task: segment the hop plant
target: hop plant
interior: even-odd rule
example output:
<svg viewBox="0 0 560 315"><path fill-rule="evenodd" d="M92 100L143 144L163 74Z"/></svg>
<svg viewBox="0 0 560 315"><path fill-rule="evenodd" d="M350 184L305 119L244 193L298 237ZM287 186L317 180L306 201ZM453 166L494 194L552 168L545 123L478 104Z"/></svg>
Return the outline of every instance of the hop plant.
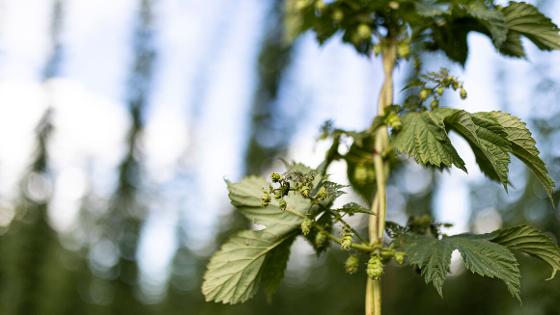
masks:
<svg viewBox="0 0 560 315"><path fill-rule="evenodd" d="M319 248L325 246L326 243L328 238L326 233L322 231L320 231L316 234L315 238L314 243L315 241L315 246Z"/></svg>
<svg viewBox="0 0 560 315"><path fill-rule="evenodd" d="M384 270L382 260L380 256L376 254L375 254L373 255L372 255L368 262L366 271L369 278L376 280L379 279L382 275Z"/></svg>
<svg viewBox="0 0 560 315"><path fill-rule="evenodd" d="M388 125L396 131L399 131L402 127L402 122L400 118L397 113L393 112L391 112L387 117L386 121Z"/></svg>
<svg viewBox="0 0 560 315"><path fill-rule="evenodd" d="M421 90L419 94L419 98L422 100L426 100L430 95L433 92L429 89L425 88Z"/></svg>
<svg viewBox="0 0 560 315"><path fill-rule="evenodd" d="M344 15L343 11L337 8L337 9L334 10L332 14L332 19L336 24L340 24L343 20L344 19Z"/></svg>
<svg viewBox="0 0 560 315"><path fill-rule="evenodd" d="M349 274L354 274L358 271L359 267L359 257L356 255L350 255L346 260L344 265L345 267L345 271Z"/></svg>
<svg viewBox="0 0 560 315"><path fill-rule="evenodd" d="M281 181L282 180L282 176L279 173L275 172L273 174L272 172L271 178L274 183L277 183Z"/></svg>
<svg viewBox="0 0 560 315"><path fill-rule="evenodd" d="M421 54L430 51L441 51L452 61L465 65L469 49L467 33L477 32L487 36L500 53L517 57L525 57L523 36L542 50L560 49L560 29L534 6L525 2L512 1L502 7L494 1L439 1L289 0L286 15L294 37L308 30L313 31L321 44L337 33L363 55L381 55L385 78L378 99L378 116L374 117L370 128L361 131L326 128L326 136L335 139L322 164L313 169L298 163L287 164L287 171L272 175L273 186L258 199L267 179L250 177L239 183L228 183L229 195L233 205L250 220L261 223L268 227L264 234L248 230L235 235L211 258L203 285L203 292L207 300L233 304L243 302L255 295L260 284L270 294L277 286L289 256L289 249L300 229L319 254L326 249L330 239L339 241L342 248L355 250L370 256L366 266L369 288L365 308L368 314L381 315L381 277L384 271L384 260L411 264L441 294L449 269L449 263L454 250L461 252L466 267L473 273L502 280L513 296L519 298L521 275L514 252L531 254L551 265L553 277L560 269L560 248L547 234L527 225L506 228L482 235L463 234L443 237L439 225L429 217L411 218L406 226L386 221L387 209L387 184L397 172L392 172L399 154L427 168L448 169L456 167L466 171L465 163L449 137L451 131L468 140L482 173L507 187L511 184L508 173L511 156L516 156L531 169L553 203L554 183L525 123L518 118L505 112L494 111L473 113L439 105L445 89L454 89L463 100L468 96L462 82L444 69L424 74L415 73L404 89L414 89L402 104L394 104L394 71L411 54L416 72L421 70ZM331 182L327 186L329 165L338 159L346 162L350 182L370 204L366 208L352 202L335 209L332 202L344 192ZM354 231L343 218L356 213L369 215L370 242L352 243L352 237L363 238L357 234L345 233L340 240L331 234L335 223ZM349 256L345 263L346 272L353 273L359 269L358 256ZM268 203L271 195L278 200L278 207L255 209L256 205ZM338 152L347 137L352 147L345 153ZM297 192L296 198L290 198L289 212L284 198L291 192ZM263 258L265 263L255 264L255 257ZM321 190L323 186L327 187L328 199ZM362 183L372 189L363 192ZM259 277L266 272L270 277ZM272 266L268 261L279 262Z"/></svg>
<svg viewBox="0 0 560 315"><path fill-rule="evenodd" d="M341 248L344 250L350 250L352 245L353 237L351 231L345 230L345 231L341 239Z"/></svg>
<svg viewBox="0 0 560 315"><path fill-rule="evenodd" d="M309 198L310 196L310 194L311 190L309 186L305 185L303 186L302 186L300 190L301 194L304 198Z"/></svg>
<svg viewBox="0 0 560 315"><path fill-rule="evenodd" d="M323 186L322 186L317 193L316 198L319 200L324 200L328 197L328 193L327 189Z"/></svg>
<svg viewBox="0 0 560 315"><path fill-rule="evenodd" d="M264 191L262 196L261 199L261 203L263 207L267 207L270 203L271 201L271 197L269 192L265 191Z"/></svg>
<svg viewBox="0 0 560 315"><path fill-rule="evenodd" d="M277 202L279 203L279 207L281 211L286 211L287 207L287 202L283 199L281 199Z"/></svg>
<svg viewBox="0 0 560 315"><path fill-rule="evenodd" d="M308 235L310 232L314 221L311 218L307 217L302 221L301 226L301 228L303 235Z"/></svg>
<svg viewBox="0 0 560 315"><path fill-rule="evenodd" d="M356 32L356 36L358 40L366 40L372 37L372 31L370 26L366 24L362 23L357 28Z"/></svg>
<svg viewBox="0 0 560 315"><path fill-rule="evenodd" d="M460 96L462 100L463 98L463 100L467 98L467 92L462 86L460 90Z"/></svg>
<svg viewBox="0 0 560 315"><path fill-rule="evenodd" d="M402 265L404 262L405 254L406 253L397 251L397 252L394 253L394 260L400 265Z"/></svg>
<svg viewBox="0 0 560 315"><path fill-rule="evenodd" d="M430 105L431 108L434 109L439 107L439 100L435 99L433 100L432 101Z"/></svg>

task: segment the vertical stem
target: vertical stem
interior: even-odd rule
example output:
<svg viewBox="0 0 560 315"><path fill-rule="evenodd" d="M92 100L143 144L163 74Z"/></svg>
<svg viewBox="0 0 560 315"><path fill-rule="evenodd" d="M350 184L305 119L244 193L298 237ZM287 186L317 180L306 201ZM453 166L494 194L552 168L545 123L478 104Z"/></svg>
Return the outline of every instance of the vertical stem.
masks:
<svg viewBox="0 0 560 315"><path fill-rule="evenodd" d="M369 236L372 244L378 244L382 242L385 227L386 207L386 201L385 182L388 175L387 165L383 160L383 154L386 150L388 145L388 132L387 128L380 128L376 130L375 139L375 145L373 155L376 178L377 191L371 209L374 215L370 216L369 225ZM378 104L378 115L384 115L386 107L392 104L393 100L393 75L397 54L396 42L388 38L382 50L382 56L384 75L384 81L379 95ZM366 293L366 315L381 315L381 281L368 278Z"/></svg>

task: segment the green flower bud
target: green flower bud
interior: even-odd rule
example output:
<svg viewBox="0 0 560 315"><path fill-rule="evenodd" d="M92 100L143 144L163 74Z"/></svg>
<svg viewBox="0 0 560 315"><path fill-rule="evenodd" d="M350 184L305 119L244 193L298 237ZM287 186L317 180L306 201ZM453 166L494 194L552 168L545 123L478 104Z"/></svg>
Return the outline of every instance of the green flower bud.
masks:
<svg viewBox="0 0 560 315"><path fill-rule="evenodd" d="M452 84L451 82L453 90L457 90L460 86L460 83L456 80L454 79L450 79L452 80Z"/></svg>
<svg viewBox="0 0 560 315"><path fill-rule="evenodd" d="M270 204L271 200L271 197L269 193L268 192L264 192L261 198L261 203L262 207L266 207Z"/></svg>
<svg viewBox="0 0 560 315"><path fill-rule="evenodd" d="M322 247L326 244L327 240L327 234L322 231L320 231L316 234L315 239L315 245L318 247Z"/></svg>
<svg viewBox="0 0 560 315"><path fill-rule="evenodd" d="M280 181L282 178L282 177L279 173L273 172L275 173L272 173L271 177L272 181L276 183Z"/></svg>
<svg viewBox="0 0 560 315"><path fill-rule="evenodd" d="M400 58L408 58L410 55L410 47L409 43L403 42L401 42L398 47L397 52Z"/></svg>
<svg viewBox="0 0 560 315"><path fill-rule="evenodd" d="M398 264L402 265L404 263L405 253L403 252L395 252L394 255L394 259Z"/></svg>
<svg viewBox="0 0 560 315"><path fill-rule="evenodd" d="M280 188L282 197L283 196L287 196L290 190L290 183L288 182L284 182L281 186Z"/></svg>
<svg viewBox="0 0 560 315"><path fill-rule="evenodd" d="M342 237L341 242L341 248L344 250L350 250L351 248L352 243L353 239L352 235L349 233L347 233Z"/></svg>
<svg viewBox="0 0 560 315"><path fill-rule="evenodd" d="M277 200L282 198L282 193L280 189L276 189L278 190L274 190L274 198L277 199Z"/></svg>
<svg viewBox="0 0 560 315"><path fill-rule="evenodd" d="M349 274L353 274L357 272L359 267L359 257L355 255L352 255L348 257L345 262L345 271Z"/></svg>
<svg viewBox="0 0 560 315"><path fill-rule="evenodd" d="M372 255L368 262L366 271L368 276L372 279L377 280L382 276L383 272L383 265L381 257L377 255Z"/></svg>
<svg viewBox="0 0 560 315"><path fill-rule="evenodd" d="M370 39L372 35L372 31L369 25L363 23L359 25L356 30L357 38L359 41Z"/></svg>
<svg viewBox="0 0 560 315"><path fill-rule="evenodd" d="M467 91L463 88L461 86L460 92L460 96L462 100L463 98L463 100L467 98Z"/></svg>
<svg viewBox="0 0 560 315"><path fill-rule="evenodd" d="M433 100L432 100L431 104L431 108L434 109L439 107L439 100L435 99Z"/></svg>
<svg viewBox="0 0 560 315"><path fill-rule="evenodd" d="M354 180L360 185L364 185L367 183L368 179L368 171L367 166L362 163L361 163L357 165L356 166L353 173Z"/></svg>
<svg viewBox="0 0 560 315"><path fill-rule="evenodd" d="M373 46L373 52L375 56L378 56L381 52L382 49L380 44L377 44Z"/></svg>
<svg viewBox="0 0 560 315"><path fill-rule="evenodd" d="M322 12L325 9L326 5L323 0L317 0L315 3L315 8L318 12Z"/></svg>
<svg viewBox="0 0 560 315"><path fill-rule="evenodd" d="M425 88L421 90L419 96L421 100L425 100L426 99L431 95L432 91L429 89L428 89Z"/></svg>
<svg viewBox="0 0 560 315"><path fill-rule="evenodd" d="M441 96L441 94L442 96L444 92L444 88L440 86L440 88L439 86L436 90L437 94Z"/></svg>
<svg viewBox="0 0 560 315"><path fill-rule="evenodd" d="M310 187L306 185L304 185L300 190L301 193L304 198L309 198L310 194Z"/></svg>
<svg viewBox="0 0 560 315"><path fill-rule="evenodd" d="M301 227L302 232L304 235L308 235L310 232L314 221L310 218L306 217L302 222L300 227Z"/></svg>
<svg viewBox="0 0 560 315"><path fill-rule="evenodd" d="M328 197L328 193L327 189L323 186L323 188L322 186L316 196L317 199L320 200L324 200Z"/></svg>
<svg viewBox="0 0 560 315"><path fill-rule="evenodd" d="M395 130L397 131L401 129L402 127L402 123L400 118L397 113L393 112L391 112L388 116L386 120L387 124Z"/></svg>
<svg viewBox="0 0 560 315"><path fill-rule="evenodd" d="M338 8L333 11L332 16L333 21L337 24L341 23L344 18L344 13Z"/></svg>
<svg viewBox="0 0 560 315"><path fill-rule="evenodd" d="M309 0L297 0L295 4L295 9L299 11L305 9L309 4Z"/></svg>
<svg viewBox="0 0 560 315"><path fill-rule="evenodd" d="M287 207L287 203L284 199L280 199L278 203L279 203L279 207L281 211L285 211Z"/></svg>

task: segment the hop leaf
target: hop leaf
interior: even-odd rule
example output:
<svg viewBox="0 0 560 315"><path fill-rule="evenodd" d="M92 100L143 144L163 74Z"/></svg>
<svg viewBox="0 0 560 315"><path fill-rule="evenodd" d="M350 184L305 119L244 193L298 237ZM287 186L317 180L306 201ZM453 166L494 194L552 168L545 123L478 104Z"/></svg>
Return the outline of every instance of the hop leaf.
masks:
<svg viewBox="0 0 560 315"><path fill-rule="evenodd" d="M248 177L237 183L227 182L231 203L246 217L253 223L264 225L265 229L258 231L243 231L230 238L214 255L209 262L202 287L202 291L207 301L212 301L232 304L244 302L255 294L260 283L269 297L273 292L282 278L289 255L289 249L299 231L304 215L312 208L312 202L295 192L290 192L281 200L270 200L267 205L263 207L263 188L269 187L265 179L256 177ZM289 165L289 171L296 170L301 173L306 174L313 171L300 164ZM290 205L290 211L281 211L282 201Z"/></svg>
<svg viewBox="0 0 560 315"><path fill-rule="evenodd" d="M207 301L211 301L232 304L245 302L255 294L260 280L264 280L270 294L282 277L289 255L289 248L294 239L292 233L286 233L286 229L273 228L262 231L243 231L233 237L221 247L219 251L214 254L208 265L208 269L204 276L202 291ZM269 274L273 277L259 277L262 273Z"/></svg>
<svg viewBox="0 0 560 315"><path fill-rule="evenodd" d="M409 233L398 235L396 243L407 255L409 263L420 268L421 272L427 283L431 282L441 296L443 284L449 271L451 253L457 249L462 255L466 268L479 275L503 280L511 294L519 299L520 281L520 275L517 261L511 251L516 251L530 255L542 260L552 267L552 279L560 268L560 248L550 237L531 226L522 225L498 230L491 233L479 235L463 234L444 238L440 240L428 236Z"/></svg>
<svg viewBox="0 0 560 315"><path fill-rule="evenodd" d="M392 136L392 143L397 150L414 158L420 164L427 166L434 166L440 168L446 168L454 165L466 172L464 161L459 156L449 139L443 121L441 117L430 112L423 112L421 113L413 112L405 115L402 120L403 125L401 130Z"/></svg>
<svg viewBox="0 0 560 315"><path fill-rule="evenodd" d="M384 271L384 269L381 257L377 255L372 255L368 262L366 271L368 276L372 279L376 280L380 278L382 275Z"/></svg>
<svg viewBox="0 0 560 315"><path fill-rule="evenodd" d="M560 269L560 247L547 235L533 227L528 225L519 226L498 230L492 233L485 235L485 238L491 241L507 247L512 250L524 253L540 259L552 267L552 273L549 279L552 279Z"/></svg>
<svg viewBox="0 0 560 315"><path fill-rule="evenodd" d="M345 262L345 271L349 274L353 274L357 272L359 267L359 260L358 256L354 255L350 255Z"/></svg>
<svg viewBox="0 0 560 315"><path fill-rule="evenodd" d="M554 183L550 177L546 166L540 157L536 144L525 124L519 118L503 112L483 112L471 114L464 111L446 108L439 108L432 113L442 119L446 127L457 132L467 140L474 152L478 164L483 173L490 178L503 184L506 189L509 182L508 175L510 159L510 153L516 156L530 168L540 181L551 200Z"/></svg>
<svg viewBox="0 0 560 315"><path fill-rule="evenodd" d="M512 36L508 36L507 45L515 45L517 50L523 50L522 44L519 40L519 35L523 35L533 42L540 50L556 50L560 49L560 29L547 17L532 5L524 2L511 2L501 10L505 18L506 25L509 29Z"/></svg>
<svg viewBox="0 0 560 315"><path fill-rule="evenodd" d="M512 295L519 298L520 284L520 274L517 261L512 253L504 246L465 234L444 238L440 240L427 236L411 234L407 234L398 240L402 250L406 253L409 263L419 268L427 283L432 283L440 295L444 295L442 291L444 282L450 269L451 254L455 249L460 251L467 269L482 276L503 280Z"/></svg>

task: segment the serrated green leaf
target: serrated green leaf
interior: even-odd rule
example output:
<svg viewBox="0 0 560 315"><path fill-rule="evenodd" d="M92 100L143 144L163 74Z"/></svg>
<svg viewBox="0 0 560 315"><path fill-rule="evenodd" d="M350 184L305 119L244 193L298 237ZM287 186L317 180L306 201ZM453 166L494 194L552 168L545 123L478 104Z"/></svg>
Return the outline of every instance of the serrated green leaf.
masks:
<svg viewBox="0 0 560 315"><path fill-rule="evenodd" d="M509 153L511 149L511 145L506 138L507 134L502 126L491 117L485 117L485 113L471 114L464 111L446 108L434 109L434 114L442 117L447 128L455 131L467 140L475 155L477 163L484 174L490 178L503 184L506 189L509 183L508 176L510 158Z"/></svg>
<svg viewBox="0 0 560 315"><path fill-rule="evenodd" d="M373 214L370 209L369 209L358 204L354 202L353 202L345 204L342 208L336 209L334 210L345 213L347 213L348 215L352 215L358 213L362 213L366 214L373 215Z"/></svg>
<svg viewBox="0 0 560 315"><path fill-rule="evenodd" d="M553 50L560 49L560 29L547 17L534 6L524 2L510 2L508 6L505 7L501 10L504 15L506 24L510 31L520 34L526 37L542 50Z"/></svg>
<svg viewBox="0 0 560 315"><path fill-rule="evenodd" d="M295 240L295 234L284 241L278 246L267 254L262 267L262 271L260 276L263 288L268 300L271 301L273 295L277 289L283 278L285 269L286 269L290 254L290 250L291 246Z"/></svg>
<svg viewBox="0 0 560 315"><path fill-rule="evenodd" d="M230 304L241 303L252 297L256 292L261 281L267 295L272 294L280 281L289 255L289 248L301 224L303 216L311 207L311 201L294 192L290 192L284 199L288 205L288 211L281 211L277 200L272 200L268 206L262 208L261 199L263 188L267 188L268 184L265 179L256 177L248 177L237 183L227 182L229 196L233 205L253 223L263 225L264 229L257 231L243 231L234 236L223 245L220 250L216 252L209 262L204 278L202 290L207 301L221 302ZM289 171L296 171L307 172L312 170L300 164L289 165Z"/></svg>
<svg viewBox="0 0 560 315"><path fill-rule="evenodd" d="M454 245L459 251L465 263L465 267L472 272L480 275L486 277L494 278L502 280L506 285L510 293L519 300L520 284L520 273L517 261L515 257L511 251L505 247L495 243L486 240L474 239L468 235L457 235L449 238Z"/></svg>
<svg viewBox="0 0 560 315"><path fill-rule="evenodd" d="M467 38L469 31L471 31L471 21L457 20L451 20L442 26L432 25L432 36L436 45L435 49L441 49L450 60L457 62L463 66L465 65L468 56L469 48Z"/></svg>
<svg viewBox="0 0 560 315"><path fill-rule="evenodd" d="M209 262L202 287L202 291L207 301L213 301L218 303L233 304L245 302L257 292L261 273L270 273L264 270L267 254L274 254L275 249L289 246L293 237L284 227L272 227L261 231L243 231L234 236L223 245L220 250L215 253ZM273 271L278 271L276 265Z"/></svg>
<svg viewBox="0 0 560 315"><path fill-rule="evenodd" d="M423 17L434 17L443 15L449 13L449 4L442 3L438 3L438 1L434 0L422 0L420 1L415 1L414 4L415 8L415 12L419 15Z"/></svg>
<svg viewBox="0 0 560 315"><path fill-rule="evenodd" d="M441 240L428 236L413 234L406 234L398 239L399 248L405 252L408 258L408 263L419 268L427 283L432 283L441 296L443 285L450 269L450 263L452 252L458 249L464 261L466 268L475 273L485 277L495 278L503 281L513 296L519 299L520 281L520 275L517 260L508 248L484 239L477 238L467 234L445 237Z"/></svg>
<svg viewBox="0 0 560 315"><path fill-rule="evenodd" d="M412 234L408 234L401 237L402 250L406 253L408 259L408 263L418 267L427 284L432 283L440 295L443 296L443 285L450 270L451 255L454 249L449 242L443 242L431 237Z"/></svg>
<svg viewBox="0 0 560 315"><path fill-rule="evenodd" d="M477 19L483 26L487 28L490 33L494 43L495 47L500 47L505 41L507 37L508 30L505 23L504 15L499 11L493 8L489 8L484 4L480 2L471 2L462 6L465 7L464 8L469 15Z"/></svg>
<svg viewBox="0 0 560 315"><path fill-rule="evenodd" d="M421 113L413 112L405 115L402 119L403 126L400 131L392 135L392 144L399 152L404 153L413 158L420 164L427 166L432 166L440 168L447 168L454 165L466 172L464 161L459 156L449 139L443 121L441 117L430 112L423 112Z"/></svg>
<svg viewBox="0 0 560 315"><path fill-rule="evenodd" d="M524 48L521 41L521 37L519 33L514 32L510 31L507 36L503 44L498 48L500 53L504 55L512 57L521 58L526 56Z"/></svg>
<svg viewBox="0 0 560 315"><path fill-rule="evenodd" d="M512 153L531 169L543 186L551 201L552 201L552 194L554 186L554 182L549 175L546 165L539 156L540 152L536 147L536 143L532 136L531 132L527 128L525 123L515 116L502 112L492 112L487 115L490 115L503 127L507 134L507 138L511 143Z"/></svg>
<svg viewBox="0 0 560 315"><path fill-rule="evenodd" d="M475 154L477 163L484 174L490 178L503 184L506 189L509 183L508 176L508 168L510 161L509 152L517 157L533 171L543 186L551 201L554 183L550 177L546 166L540 157L535 141L532 137L531 132L527 129L526 124L516 117L507 113L499 112L482 112L471 114L464 111L446 108L435 109L434 114L442 119L447 128L456 131L468 141Z"/></svg>
<svg viewBox="0 0 560 315"><path fill-rule="evenodd" d="M552 279L560 269L560 247L553 241L551 237L532 226L526 225L522 225L509 228L498 230L490 234L486 234L486 238L491 241L507 247L512 250L522 252L540 259L552 267L552 273L549 279Z"/></svg>

